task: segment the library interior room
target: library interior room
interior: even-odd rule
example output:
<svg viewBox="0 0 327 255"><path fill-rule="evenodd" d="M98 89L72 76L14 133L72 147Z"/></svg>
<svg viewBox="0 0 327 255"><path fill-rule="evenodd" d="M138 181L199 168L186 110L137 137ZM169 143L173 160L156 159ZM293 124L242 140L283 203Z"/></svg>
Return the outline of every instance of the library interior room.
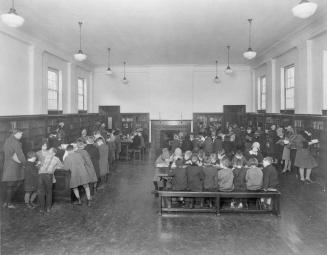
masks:
<svg viewBox="0 0 327 255"><path fill-rule="evenodd" d="M203 255L327 255L327 0L61 0L0 0L0 255L103 255L148 255Z"/></svg>

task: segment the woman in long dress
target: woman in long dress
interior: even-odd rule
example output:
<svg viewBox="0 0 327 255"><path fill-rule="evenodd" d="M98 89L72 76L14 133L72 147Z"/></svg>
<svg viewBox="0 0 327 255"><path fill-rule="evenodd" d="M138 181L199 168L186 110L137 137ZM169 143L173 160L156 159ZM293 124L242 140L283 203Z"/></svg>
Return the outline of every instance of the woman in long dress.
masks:
<svg viewBox="0 0 327 255"><path fill-rule="evenodd" d="M299 167L300 178L301 182L303 182L312 183L311 177L310 179L312 169L318 166L318 165L315 159L312 155L309 149L309 145L311 145L312 144L311 135L309 135L305 132L302 132L304 133L298 135L295 139L296 145L297 145L297 149L294 166L295 164L295 166ZM306 175L304 175L305 171L306 168Z"/></svg>

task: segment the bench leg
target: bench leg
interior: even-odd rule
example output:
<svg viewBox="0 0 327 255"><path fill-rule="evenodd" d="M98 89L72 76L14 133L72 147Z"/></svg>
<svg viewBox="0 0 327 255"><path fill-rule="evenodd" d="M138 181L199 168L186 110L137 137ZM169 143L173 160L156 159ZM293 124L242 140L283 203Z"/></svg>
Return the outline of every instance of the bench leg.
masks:
<svg viewBox="0 0 327 255"><path fill-rule="evenodd" d="M162 204L163 202L162 197L161 195L159 201L158 199L159 203L159 214L161 217L162 213Z"/></svg>
<svg viewBox="0 0 327 255"><path fill-rule="evenodd" d="M275 196L274 203L275 204L274 207L274 212L276 216L280 217L280 196Z"/></svg>
<svg viewBox="0 0 327 255"><path fill-rule="evenodd" d="M216 215L219 216L220 216L220 196L217 196L216 199Z"/></svg>

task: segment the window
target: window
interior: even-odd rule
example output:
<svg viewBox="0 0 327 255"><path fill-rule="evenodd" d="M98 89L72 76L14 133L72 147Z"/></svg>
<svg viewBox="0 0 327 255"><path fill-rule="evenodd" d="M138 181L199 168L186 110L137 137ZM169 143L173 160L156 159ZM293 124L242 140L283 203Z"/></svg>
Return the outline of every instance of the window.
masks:
<svg viewBox="0 0 327 255"><path fill-rule="evenodd" d="M79 111L86 112L87 110L87 93L86 80L82 78L78 78L78 109Z"/></svg>
<svg viewBox="0 0 327 255"><path fill-rule="evenodd" d="M292 65L284 68L284 106L285 110L294 109L294 100L295 84L294 80L295 76L295 67L296 66Z"/></svg>
<svg viewBox="0 0 327 255"><path fill-rule="evenodd" d="M50 68L48 70L48 111L51 112L58 112L62 111L62 95L61 91L62 91L60 75L59 70L58 70Z"/></svg>
<svg viewBox="0 0 327 255"><path fill-rule="evenodd" d="M266 110L266 77L264 76L262 76L258 78L258 110Z"/></svg>

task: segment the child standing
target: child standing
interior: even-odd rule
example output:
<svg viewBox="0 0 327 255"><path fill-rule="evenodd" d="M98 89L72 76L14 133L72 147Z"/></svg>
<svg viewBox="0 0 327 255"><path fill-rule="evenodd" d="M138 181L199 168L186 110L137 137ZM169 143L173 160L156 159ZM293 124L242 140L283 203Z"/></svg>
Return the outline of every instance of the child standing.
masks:
<svg viewBox="0 0 327 255"><path fill-rule="evenodd" d="M89 175L85 167L83 158L82 157L80 153L74 152L74 149L72 145L68 145L66 149L67 155L64 160L64 168L71 171L70 188L72 188L75 195L78 200L76 204L81 205L82 203L80 197L78 188L79 186L83 186L88 200L87 205L90 206L91 204L91 196L90 192L89 183L93 181L92 180Z"/></svg>
<svg viewBox="0 0 327 255"><path fill-rule="evenodd" d="M186 170L187 180L187 185L189 190L192 191L203 191L203 184L204 174L202 169L203 168L199 166L199 160L197 155L193 154L191 159L192 165L187 166ZM194 205L194 199L191 199L190 207L191 209ZM203 199L201 199L201 205L203 205Z"/></svg>
<svg viewBox="0 0 327 255"><path fill-rule="evenodd" d="M24 196L25 203L28 208L32 209L37 205L33 203L35 202L34 201L37 196L38 173L38 169L35 164L36 160L36 153L32 151L31 151L27 153L27 161L25 164L25 178L24 182L25 198Z"/></svg>
<svg viewBox="0 0 327 255"><path fill-rule="evenodd" d="M40 212L44 212L45 210L48 212L52 211L51 210L52 202L52 190L53 180L54 173L56 169L63 168L63 166L61 162L58 157L55 156L57 152L58 151L54 148L50 148L45 156L44 160L40 167L39 171L38 190L39 196L38 196L40 204Z"/></svg>
<svg viewBox="0 0 327 255"><path fill-rule="evenodd" d="M106 181L108 180L109 168L108 155L109 157L109 149L103 138L99 137L96 141L96 144L99 151L99 162L100 174L101 182Z"/></svg>

